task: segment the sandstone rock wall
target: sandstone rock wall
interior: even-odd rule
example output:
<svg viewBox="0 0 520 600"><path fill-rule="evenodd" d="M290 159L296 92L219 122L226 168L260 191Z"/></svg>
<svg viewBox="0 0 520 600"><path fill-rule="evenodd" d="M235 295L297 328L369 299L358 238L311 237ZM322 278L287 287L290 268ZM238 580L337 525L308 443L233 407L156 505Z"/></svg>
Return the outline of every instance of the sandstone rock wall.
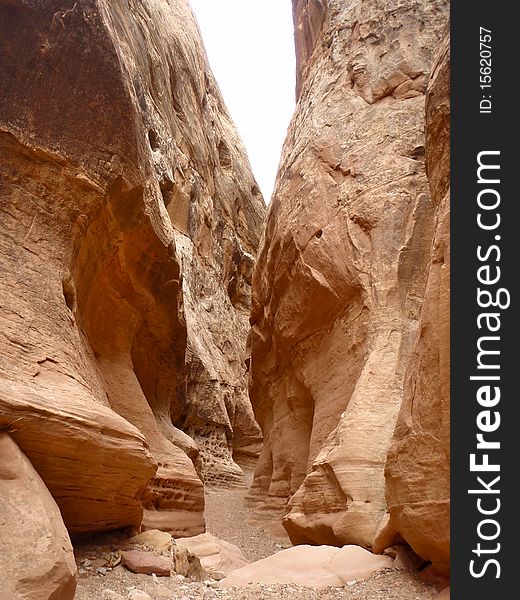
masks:
<svg viewBox="0 0 520 600"><path fill-rule="evenodd" d="M450 59L449 34L439 48L428 88L426 111L426 165L436 217L435 235L432 247L428 279L419 325L419 332L405 378L404 398L389 455L386 470L387 499L392 524L419 555L433 563L434 568L442 572L449 571L450 513L450 312L450 123Z"/></svg>
<svg viewBox="0 0 520 600"><path fill-rule="evenodd" d="M10 431L55 498L71 533L133 525L149 527L161 527L179 536L203 532L203 486L198 474L210 460L213 472L226 481L241 479L232 452L258 453L261 436L246 397L243 362L252 264L265 208L241 144L207 64L198 29L186 1L68 0L0 1L0 426Z"/></svg>
<svg viewBox="0 0 520 600"><path fill-rule="evenodd" d="M327 0L293 0L293 9L294 37L296 56L296 96L299 97L303 81L305 79L317 40L321 32L322 27L326 17L327 5Z"/></svg>
<svg viewBox="0 0 520 600"><path fill-rule="evenodd" d="M370 547L386 512L384 466L402 400L404 378L415 336L429 268L435 213L425 172L424 95L435 49L439 45L449 6L445 0L374 2L329 0L325 11L318 10L319 2L294 2L298 59L300 67L299 100L285 143L282 160L253 279L250 396L264 435L264 444L249 497L256 510L256 520L266 523L281 519L293 543L354 544Z"/></svg>

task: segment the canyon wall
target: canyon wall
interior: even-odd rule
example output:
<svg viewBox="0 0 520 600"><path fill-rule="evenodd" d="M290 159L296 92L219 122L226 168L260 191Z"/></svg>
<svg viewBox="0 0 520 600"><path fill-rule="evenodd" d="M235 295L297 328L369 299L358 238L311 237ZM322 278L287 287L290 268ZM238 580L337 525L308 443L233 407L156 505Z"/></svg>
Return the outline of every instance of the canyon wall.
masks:
<svg viewBox="0 0 520 600"><path fill-rule="evenodd" d="M356 544L369 548L386 518L385 463L402 402L405 377L419 326L419 319L431 261L430 252L436 217L425 170L425 93L434 54L440 43L449 8L446 0L385 2L294 0L295 37L300 71L297 85L298 105L288 131L275 190L253 277L250 344L250 393L255 414L263 430L264 444L248 499L255 508L254 521L265 524L281 520L293 543Z"/></svg>
<svg viewBox="0 0 520 600"><path fill-rule="evenodd" d="M7 431L35 468L56 501L71 534L130 526L159 527L182 537L204 531L202 478L206 472L223 484L241 481L242 475L232 456L258 454L262 438L246 394L244 357L253 262L265 209L242 145L210 71L194 18L186 0L115 0L0 0L0 429Z"/></svg>
<svg viewBox="0 0 520 600"><path fill-rule="evenodd" d="M406 374L403 402L386 466L387 498L392 525L419 555L431 562L438 571L445 572L449 571L450 543L450 284L450 60L449 34L447 34L439 50L432 72L427 94L426 115L426 166L436 218L435 234L431 254L428 278L419 325L419 332Z"/></svg>

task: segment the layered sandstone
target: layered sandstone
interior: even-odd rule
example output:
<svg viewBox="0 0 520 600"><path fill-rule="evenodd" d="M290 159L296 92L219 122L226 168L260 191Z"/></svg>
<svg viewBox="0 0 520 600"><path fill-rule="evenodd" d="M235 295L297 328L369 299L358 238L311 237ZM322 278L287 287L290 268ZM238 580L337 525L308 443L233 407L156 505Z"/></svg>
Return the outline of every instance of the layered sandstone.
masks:
<svg viewBox="0 0 520 600"><path fill-rule="evenodd" d="M419 325L419 332L406 373L403 402L389 454L386 470L387 498L392 525L420 556L433 563L434 568L442 572L449 571L450 541L450 243L450 59L449 35L446 35L438 53L432 72L427 94L426 115L426 166L435 213L435 234L432 247L428 278Z"/></svg>
<svg viewBox="0 0 520 600"><path fill-rule="evenodd" d="M446 21L448 3L444 0L404 0L398 3L331 0L327 3L294 1L298 63L300 67L299 100L284 147L279 174L253 279L250 392L254 410L264 434L264 444L249 497L256 508L256 519L265 523L280 518L294 543L353 544L370 547L386 511L384 466L402 400L404 378L415 336L428 272L435 213L424 168L424 95L432 60Z"/></svg>
<svg viewBox="0 0 520 600"><path fill-rule="evenodd" d="M0 426L9 430L58 503L68 529L73 533L129 526L159 527L182 537L204 531L200 452L221 479L237 481L242 474L233 461L233 452L257 453L261 437L246 397L243 361L252 265L264 209L243 148L207 64L198 29L186 1L148 0L137 3L104 0L0 1L0 291Z"/></svg>
<svg viewBox="0 0 520 600"><path fill-rule="evenodd" d="M0 432L0 567L2 575L0 586L0 600L47 600L51 599L70 600L74 597L76 586L75 576L76 568L72 546L58 507L41 479L28 460L8 434Z"/></svg>

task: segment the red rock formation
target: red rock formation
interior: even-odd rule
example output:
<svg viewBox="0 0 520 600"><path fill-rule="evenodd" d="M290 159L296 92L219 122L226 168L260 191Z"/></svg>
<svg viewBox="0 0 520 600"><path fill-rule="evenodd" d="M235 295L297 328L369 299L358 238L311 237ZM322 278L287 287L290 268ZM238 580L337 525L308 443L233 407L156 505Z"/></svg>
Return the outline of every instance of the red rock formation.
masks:
<svg viewBox="0 0 520 600"><path fill-rule="evenodd" d="M46 600L50 599L69 600L74 597L76 586L75 578L76 568L72 546L57 505L29 461L23 454L8 434L0 432L0 566L2 578L0 585L0 600Z"/></svg>
<svg viewBox="0 0 520 600"><path fill-rule="evenodd" d="M250 391L254 409L264 435L264 444L249 497L257 509L255 518L265 523L281 519L293 542L370 546L386 512L384 466L403 395L403 381L416 331L429 265L434 213L424 166L424 94L430 67L445 23L448 5L445 0L391 3L330 0L326 12L318 10L319 2L294 2L298 61L302 70L298 105L288 132L276 186L253 279Z"/></svg>
<svg viewBox="0 0 520 600"><path fill-rule="evenodd" d="M419 325L419 333L406 374L404 399L387 461L386 474L387 498L392 524L419 555L433 563L434 568L444 573L449 571L450 509L450 279L450 62L449 34L440 47L432 72L427 94L426 115L426 163L432 198L436 213L436 224L427 285Z"/></svg>
<svg viewBox="0 0 520 600"><path fill-rule="evenodd" d="M257 449L260 436L245 395L243 359L252 255L257 245L264 207L244 151L207 64L197 28L187 2L160 0L132 3L97 0L0 1L0 386L0 425L8 429L52 492L70 532L138 526L144 516L143 526L165 528L180 536L203 532L203 487L193 464L199 467L198 447L180 427L191 433L202 421L203 437L219 431L217 471L242 475L232 460L233 446Z"/></svg>
<svg viewBox="0 0 520 600"><path fill-rule="evenodd" d="M324 0L293 0L294 37L296 54L296 96L299 97L302 85L307 73L312 55L326 17L327 7L327 2Z"/></svg>

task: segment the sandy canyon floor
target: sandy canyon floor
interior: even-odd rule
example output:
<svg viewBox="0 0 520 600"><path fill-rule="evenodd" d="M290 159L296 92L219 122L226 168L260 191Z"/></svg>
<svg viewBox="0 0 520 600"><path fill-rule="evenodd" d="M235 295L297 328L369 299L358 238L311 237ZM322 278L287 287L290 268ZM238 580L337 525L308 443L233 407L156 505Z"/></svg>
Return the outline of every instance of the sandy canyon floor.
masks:
<svg viewBox="0 0 520 600"><path fill-rule="evenodd" d="M317 589L293 585L262 585L254 584L240 588L218 589L215 581L195 582L178 575L167 578L133 574L120 565L102 575L97 571L108 559L116 547L105 539L78 544L75 548L77 564L81 569L78 581L77 600L209 600L217 599L238 600L434 600L439 590L418 580L414 573L398 570L387 570L365 581L360 581L346 587ZM247 510L244 504L247 487L235 489L207 489L206 494L206 508L205 513L208 531L219 538L237 545L249 560L258 560L271 555L290 545L288 541L247 524ZM82 567L86 560L90 566L89 571Z"/></svg>

